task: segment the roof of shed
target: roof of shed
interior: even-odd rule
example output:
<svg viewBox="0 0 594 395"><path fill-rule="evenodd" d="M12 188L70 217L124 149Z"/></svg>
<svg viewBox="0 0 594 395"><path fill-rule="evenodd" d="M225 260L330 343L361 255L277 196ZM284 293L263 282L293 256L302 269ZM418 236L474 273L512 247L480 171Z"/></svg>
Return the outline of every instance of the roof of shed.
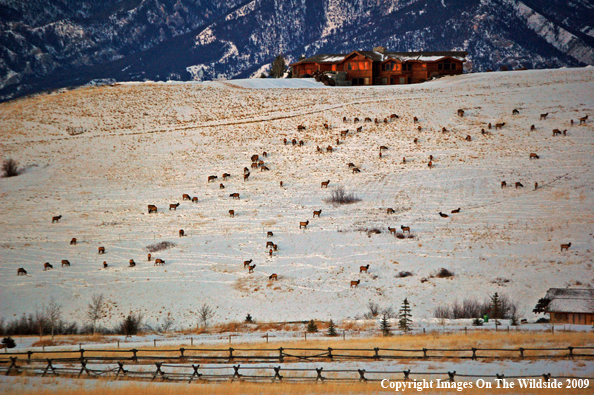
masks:
<svg viewBox="0 0 594 395"><path fill-rule="evenodd" d="M552 300L548 306L548 312L563 313L594 313L594 290L590 289L551 288L547 291L546 298Z"/></svg>

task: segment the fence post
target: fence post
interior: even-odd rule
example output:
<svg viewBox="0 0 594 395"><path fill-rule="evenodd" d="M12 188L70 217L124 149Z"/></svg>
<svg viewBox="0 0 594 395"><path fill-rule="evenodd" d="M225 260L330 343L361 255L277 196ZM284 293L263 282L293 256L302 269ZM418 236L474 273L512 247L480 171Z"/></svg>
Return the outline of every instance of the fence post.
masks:
<svg viewBox="0 0 594 395"><path fill-rule="evenodd" d="M316 382L317 382L318 380L323 381L326 379L322 376L322 372L324 368L323 367L321 368L315 368L315 369L317 373Z"/></svg>
<svg viewBox="0 0 594 395"><path fill-rule="evenodd" d="M84 354L85 350L84 349L80 349L80 356L81 360L84 359Z"/></svg>
<svg viewBox="0 0 594 395"><path fill-rule="evenodd" d="M154 347L156 347L156 339L154 339Z"/></svg>
<svg viewBox="0 0 594 395"><path fill-rule="evenodd" d="M191 346L193 346L193 337L191 337Z"/></svg>
<svg viewBox="0 0 594 395"><path fill-rule="evenodd" d="M279 362L283 363L282 362L284 361L283 348L284 347L280 347L279 350Z"/></svg>
<svg viewBox="0 0 594 395"><path fill-rule="evenodd" d="M184 360L185 359L184 354L185 349L183 347L181 348L180 349L180 360Z"/></svg>
<svg viewBox="0 0 594 395"><path fill-rule="evenodd" d="M120 342L121 341L117 340L117 347L119 350L120 346Z"/></svg>
<svg viewBox="0 0 594 395"><path fill-rule="evenodd" d="M267 332L266 334L266 343L270 342L269 341L269 337Z"/></svg>
<svg viewBox="0 0 594 395"><path fill-rule="evenodd" d="M405 382L409 380L410 379L409 377L411 369L410 371L410 369L408 370L403 371L404 377L404 379L403 379Z"/></svg>
<svg viewBox="0 0 594 395"><path fill-rule="evenodd" d="M331 359L329 360L333 360L332 349L333 348L328 347L328 357Z"/></svg>
<svg viewBox="0 0 594 395"><path fill-rule="evenodd" d="M520 353L520 358L523 359L524 359L524 348L520 347L519 349Z"/></svg>
<svg viewBox="0 0 594 395"><path fill-rule="evenodd" d="M237 377L240 381L241 379L241 374L239 374L240 363L236 366L232 366L234 369L234 374L231 380L232 381Z"/></svg>
<svg viewBox="0 0 594 395"><path fill-rule="evenodd" d="M455 382L455 377L456 371L450 372L448 370L448 374L450 382Z"/></svg>
<svg viewBox="0 0 594 395"><path fill-rule="evenodd" d="M377 347L374 348L375 353L374 358L377 360L379 360L380 356L379 358L379 348Z"/></svg>
<svg viewBox="0 0 594 395"><path fill-rule="evenodd" d="M233 353L234 349L233 348L229 348L229 361L230 363L233 359Z"/></svg>
<svg viewBox="0 0 594 395"><path fill-rule="evenodd" d="M139 350L135 349L130 350L134 353L133 354L132 360L135 362L137 362L137 351Z"/></svg>
<svg viewBox="0 0 594 395"><path fill-rule="evenodd" d="M572 359L573 359L573 351L574 347L570 346L568 347L569 353L569 358Z"/></svg>
<svg viewBox="0 0 594 395"><path fill-rule="evenodd" d="M343 330L343 340L345 340L345 330Z"/></svg>
<svg viewBox="0 0 594 395"><path fill-rule="evenodd" d="M281 375L280 374L281 367L279 366L277 367L273 367L274 371L275 371L275 375L272 380L273 382L277 379L280 381L278 382L282 381L283 376Z"/></svg>
<svg viewBox="0 0 594 395"><path fill-rule="evenodd" d="M307 341L307 332L304 332L305 337L305 341Z"/></svg>
<svg viewBox="0 0 594 395"><path fill-rule="evenodd" d="M365 373L365 369L358 369L358 372L360 376L359 379L360 383L361 381L366 382L367 382L367 380L364 375Z"/></svg>
<svg viewBox="0 0 594 395"><path fill-rule="evenodd" d="M27 363L30 363L31 357L33 353L32 351L27 351L28 358L26 359L28 359ZM5 351L7 350L6 348Z"/></svg>
<svg viewBox="0 0 594 395"><path fill-rule="evenodd" d="M427 348L424 348L422 349L423 353L423 358L425 358L426 360L427 356L427 350L428 352Z"/></svg>
<svg viewBox="0 0 594 395"><path fill-rule="evenodd" d="M477 358L476 353L477 349L476 348L472 348L472 360L476 360Z"/></svg>

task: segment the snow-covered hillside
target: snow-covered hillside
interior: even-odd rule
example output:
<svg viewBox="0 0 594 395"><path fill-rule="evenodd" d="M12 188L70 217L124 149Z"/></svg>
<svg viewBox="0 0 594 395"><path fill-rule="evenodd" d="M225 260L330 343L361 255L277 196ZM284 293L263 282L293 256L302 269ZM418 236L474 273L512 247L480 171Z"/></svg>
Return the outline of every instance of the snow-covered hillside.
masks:
<svg viewBox="0 0 594 395"><path fill-rule="evenodd" d="M63 91L0 104L1 158L14 158L27 170L18 177L0 179L0 317L11 319L39 308L52 297L62 304L68 319L83 321L83 310L93 294L103 293L110 303L110 316L102 324L109 325L131 311L140 311L151 324L171 313L180 327L197 323L196 310L205 303L217 309L216 321L242 320L248 312L257 320L342 319L363 314L369 301L396 308L408 296L415 319L432 318L435 306L470 297L482 299L498 291L518 302L523 317L533 319L532 309L549 287L593 286L594 198L594 68L468 74L417 85L355 88L251 89L240 83L134 83ZM323 202L338 185L362 198L358 204L336 206ZM176 247L152 254L167 263L161 267L147 261L146 246L163 241L175 242ZM252 170L248 182L243 181L243 169L250 166L250 156L265 152L268 171ZM413 237L400 239L389 233L387 227L410 226ZM396 113L400 118L387 123L353 122L353 117L382 119ZM454 272L452 279L431 277L442 267ZM283 145L283 138L304 140L305 146ZM70 137L66 127L84 127L85 133ZM252 275L244 268L243 261L252 259L256 267ZM270 258L266 241L277 243L278 249ZM505 122L502 130L488 129L487 124ZM197 203L182 200L182 193L199 198ZM147 204L157 205L158 213L148 215ZM355 174L346 166L350 161L362 170ZM567 136L552 136L554 129L567 130ZM560 243L573 243L568 251L560 252ZM332 146L334 153L318 152L317 148ZM16 276L18 267L26 268L28 276ZM42 271L45 261L55 266L52 271ZM350 288L350 281L361 279L359 288ZM62 259L70 260L71 267L59 267ZM359 273L360 266L370 264L368 273ZM589 115L587 123L579 125L578 118ZM206 182L209 175L219 176L215 183ZM336 144L342 129L350 132ZM414 276L398 277L402 271L411 271ZM312 211L321 209L321 217L312 218ZM308 220L307 229L299 229L299 222ZM98 246L105 246L106 255L98 255ZM278 281L269 282L270 274L278 273ZM328 189L321 188L321 181L330 180ZM379 146L389 147L379 158ZM547 120L539 120L540 113L549 113ZM50 220L57 215L63 215L57 224ZM529 159L529 153L537 153L540 159ZM429 155L433 155L433 168L428 167ZM419 117L420 132L412 120ZM239 201L228 195L239 192ZM138 265L128 268L130 258ZM455 112L465 109L464 118ZM180 228L187 236L177 237Z"/></svg>

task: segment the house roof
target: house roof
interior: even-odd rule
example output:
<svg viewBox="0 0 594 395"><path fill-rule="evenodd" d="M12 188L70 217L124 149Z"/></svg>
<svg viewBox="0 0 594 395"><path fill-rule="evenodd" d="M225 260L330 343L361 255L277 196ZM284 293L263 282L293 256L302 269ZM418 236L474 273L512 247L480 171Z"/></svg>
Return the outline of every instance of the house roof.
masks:
<svg viewBox="0 0 594 395"><path fill-rule="evenodd" d="M434 62L446 58L450 58L464 62L468 52L464 51L455 51L425 52L421 51L415 52L387 52L383 53L375 51L354 51L348 54L319 54L291 64L290 66L306 63L340 63L347 59L346 58L355 53L360 54L374 61L382 62L389 59L394 59L403 62L411 61Z"/></svg>
<svg viewBox="0 0 594 395"><path fill-rule="evenodd" d="M547 291L546 299L547 298L551 300L547 309L549 312L562 313L594 313L594 289L572 289L552 288Z"/></svg>

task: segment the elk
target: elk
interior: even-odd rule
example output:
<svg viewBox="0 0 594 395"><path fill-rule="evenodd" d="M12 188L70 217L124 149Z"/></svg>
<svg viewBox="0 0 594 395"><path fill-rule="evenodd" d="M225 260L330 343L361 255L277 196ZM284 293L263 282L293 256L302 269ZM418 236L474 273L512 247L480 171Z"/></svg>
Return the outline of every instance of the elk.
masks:
<svg viewBox="0 0 594 395"><path fill-rule="evenodd" d="M222 176L222 178L223 180L227 180L231 175L230 173L224 173Z"/></svg>
<svg viewBox="0 0 594 395"><path fill-rule="evenodd" d="M330 180L325 181L321 182L321 188L327 188L329 184Z"/></svg>
<svg viewBox="0 0 594 395"><path fill-rule="evenodd" d="M255 154L251 156L251 161L253 162L257 162L259 159L259 155L257 154Z"/></svg>
<svg viewBox="0 0 594 395"><path fill-rule="evenodd" d="M23 268L18 268L17 271L17 276L23 275L27 275L27 271Z"/></svg>
<svg viewBox="0 0 594 395"><path fill-rule="evenodd" d="M269 240L266 244L266 247L264 248L269 248L274 246L274 243L270 241Z"/></svg>
<svg viewBox="0 0 594 395"><path fill-rule="evenodd" d="M280 181L280 186L282 189L283 185L283 181Z"/></svg>
<svg viewBox="0 0 594 395"><path fill-rule="evenodd" d="M169 206L169 210L173 210L172 209L176 211L176 208L179 207L180 203L176 203L174 204L170 204Z"/></svg>
<svg viewBox="0 0 594 395"><path fill-rule="evenodd" d="M284 145L287 145L288 142L287 138L284 138L283 141Z"/></svg>
<svg viewBox="0 0 594 395"><path fill-rule="evenodd" d="M367 273L370 266L368 263L366 266L360 266L360 273L365 272Z"/></svg>
<svg viewBox="0 0 594 395"><path fill-rule="evenodd" d="M539 156L535 153L530 153L529 158L530 159L539 159Z"/></svg>
<svg viewBox="0 0 594 395"><path fill-rule="evenodd" d="M212 176L208 176L208 181L209 183L212 182L218 178L216 175L210 175Z"/></svg>
<svg viewBox="0 0 594 395"><path fill-rule="evenodd" d="M464 110L460 109L458 109L457 114L458 116L463 117L464 115Z"/></svg>
<svg viewBox="0 0 594 395"><path fill-rule="evenodd" d="M245 174L244 173L243 178L244 182L247 181L248 181L250 174L249 172Z"/></svg>
<svg viewBox="0 0 594 395"><path fill-rule="evenodd" d="M160 258L159 258L155 259L155 261L154 266L163 265L165 264L165 261Z"/></svg>
<svg viewBox="0 0 594 395"><path fill-rule="evenodd" d="M545 114L540 114L540 116L539 120L546 120L547 117L549 113L543 113Z"/></svg>
<svg viewBox="0 0 594 395"><path fill-rule="evenodd" d="M502 129L502 128L505 124L505 122L501 122L503 123L497 123L495 126L496 131L498 129Z"/></svg>
<svg viewBox="0 0 594 395"><path fill-rule="evenodd" d="M347 122L347 119L345 115L343 118L343 122Z"/></svg>
<svg viewBox="0 0 594 395"><path fill-rule="evenodd" d="M135 267L136 265L136 264L133 259L130 259L129 262L129 267Z"/></svg>
<svg viewBox="0 0 594 395"><path fill-rule="evenodd" d="M365 117L364 121L367 122L372 122L372 119L369 117Z"/></svg>
<svg viewBox="0 0 594 395"><path fill-rule="evenodd" d="M574 122L572 118L570 121L570 125L573 126L574 124Z"/></svg>
<svg viewBox="0 0 594 395"><path fill-rule="evenodd" d="M148 261L150 262L152 258L151 254L149 252L148 257Z"/></svg>
<svg viewBox="0 0 594 395"><path fill-rule="evenodd" d="M415 117L417 116L413 117L413 120L414 124L417 124L419 121L417 117Z"/></svg>
<svg viewBox="0 0 594 395"><path fill-rule="evenodd" d="M422 129L423 128L419 125L417 128L418 131L420 132Z"/></svg>
<svg viewBox="0 0 594 395"><path fill-rule="evenodd" d="M506 181L502 181L501 184L501 188L503 188L507 186Z"/></svg>
<svg viewBox="0 0 594 395"><path fill-rule="evenodd" d="M262 166L261 168L261 172L264 171L269 171L269 168L266 166Z"/></svg>
<svg viewBox="0 0 594 395"><path fill-rule="evenodd" d="M76 238L72 238L70 242L70 245L76 245L77 241L77 240Z"/></svg>
<svg viewBox="0 0 594 395"><path fill-rule="evenodd" d="M304 146L304 141L302 140L299 141L299 146Z"/></svg>
<svg viewBox="0 0 594 395"><path fill-rule="evenodd" d="M440 211L439 214L442 218L447 218L450 216L446 214L445 214Z"/></svg>
<svg viewBox="0 0 594 395"><path fill-rule="evenodd" d="M44 265L44 271L49 269L53 269L53 266L48 262L47 261Z"/></svg>
<svg viewBox="0 0 594 395"><path fill-rule="evenodd" d="M433 155L429 155L429 161L432 161L433 159Z"/></svg>
<svg viewBox="0 0 594 395"><path fill-rule="evenodd" d="M402 228L403 233L406 232L408 232L410 235L410 226L405 226L401 225L401 230Z"/></svg>
<svg viewBox="0 0 594 395"><path fill-rule="evenodd" d="M395 235L396 233L396 228L392 228L388 226L388 230L390 233Z"/></svg>
<svg viewBox="0 0 594 395"><path fill-rule="evenodd" d="M379 155L380 160L382 157L382 153L380 150Z"/></svg>
<svg viewBox="0 0 594 395"><path fill-rule="evenodd" d="M538 188L538 182L535 182L534 190L537 190Z"/></svg>
<svg viewBox="0 0 594 395"><path fill-rule="evenodd" d="M244 270L245 268L250 266L253 260L253 259L248 260L250 261L244 261Z"/></svg>
<svg viewBox="0 0 594 395"><path fill-rule="evenodd" d="M456 213L460 213L461 208L457 208L459 209L455 209L451 211L452 214Z"/></svg>
<svg viewBox="0 0 594 395"><path fill-rule="evenodd" d="M342 138L346 137L349 131L348 128L347 130L341 131L340 132L340 137L344 137Z"/></svg>
<svg viewBox="0 0 594 395"><path fill-rule="evenodd" d="M566 128L565 130L563 130L562 134L564 135L562 136L566 136L567 130Z"/></svg>
<svg viewBox="0 0 594 395"><path fill-rule="evenodd" d="M302 130L306 130L306 127L303 125L298 125L297 128L298 131Z"/></svg>
<svg viewBox="0 0 594 395"><path fill-rule="evenodd" d="M363 126L359 126L361 127L357 127L356 131L358 132L362 132L363 128Z"/></svg>
<svg viewBox="0 0 594 395"><path fill-rule="evenodd" d="M269 280L273 280L277 281L278 279L278 277L276 273L274 273L269 276Z"/></svg>
<svg viewBox="0 0 594 395"><path fill-rule="evenodd" d="M562 132L558 129L553 129L552 134L553 136L560 135Z"/></svg>
<svg viewBox="0 0 594 395"><path fill-rule="evenodd" d="M255 264L253 265L248 266L249 271L247 272L252 273L253 273L256 266Z"/></svg>
<svg viewBox="0 0 594 395"><path fill-rule="evenodd" d="M267 231L267 237L273 237L274 235L272 231Z"/></svg>
<svg viewBox="0 0 594 395"><path fill-rule="evenodd" d="M387 208L387 214L394 214L395 212L395 210L391 208Z"/></svg>
<svg viewBox="0 0 594 395"><path fill-rule="evenodd" d="M63 268L65 266L70 267L70 262L67 260L63 260L62 259L61 264Z"/></svg>
<svg viewBox="0 0 594 395"><path fill-rule="evenodd" d="M516 109L515 108L512 112L512 115L518 115L519 113L520 112Z"/></svg>
<svg viewBox="0 0 594 395"><path fill-rule="evenodd" d="M52 217L52 223L56 222L60 222L58 221L63 217L60 215L58 216L56 216Z"/></svg>
<svg viewBox="0 0 594 395"><path fill-rule="evenodd" d="M272 257L273 255L273 249L269 249L269 256Z"/></svg>
<svg viewBox="0 0 594 395"><path fill-rule="evenodd" d="M487 133L483 127L481 130L481 134L485 135L490 133L488 131Z"/></svg>
<svg viewBox="0 0 594 395"><path fill-rule="evenodd" d="M442 133L445 133L449 131L444 127L442 127ZM489 123L489 125L489 130L491 127Z"/></svg>
<svg viewBox="0 0 594 395"><path fill-rule="evenodd" d="M585 124L587 122L588 116L588 115L585 116L579 119L580 123L578 124L582 125L580 124Z"/></svg>
<svg viewBox="0 0 594 395"><path fill-rule="evenodd" d="M418 143L418 138L414 138L413 142L416 144Z"/></svg>
<svg viewBox="0 0 594 395"><path fill-rule="evenodd" d="M353 120L354 123L356 123L360 121L359 118L355 117Z"/></svg>
<svg viewBox="0 0 594 395"><path fill-rule="evenodd" d="M356 167L353 163L349 163L346 165L350 168Z"/></svg>
<svg viewBox="0 0 594 395"><path fill-rule="evenodd" d="M291 142L293 146L297 145L297 140L296 139L292 139Z"/></svg>
<svg viewBox="0 0 594 395"><path fill-rule="evenodd" d="M103 263L103 268L107 268L108 266L108 265L105 260Z"/></svg>
<svg viewBox="0 0 594 395"><path fill-rule="evenodd" d="M233 193L228 196L233 197L231 198L235 199L239 200L240 198L240 194L238 193Z"/></svg>
<svg viewBox="0 0 594 395"><path fill-rule="evenodd" d="M355 281L351 280L350 285L351 289L353 287L358 288L359 283L360 285L360 280Z"/></svg>
<svg viewBox="0 0 594 395"><path fill-rule="evenodd" d="M98 254L105 254L105 247L101 246L102 247L98 247Z"/></svg>
<svg viewBox="0 0 594 395"><path fill-rule="evenodd" d="M191 200L191 198L189 194L183 194L182 197L183 201L187 200Z"/></svg>
<svg viewBox="0 0 594 395"><path fill-rule="evenodd" d="M406 164L406 159L404 156L402 162L404 164Z"/></svg>
<svg viewBox="0 0 594 395"><path fill-rule="evenodd" d="M521 185L521 182L517 182L516 181L515 186L516 189L520 187L524 187L522 183Z"/></svg>
<svg viewBox="0 0 594 395"><path fill-rule="evenodd" d="M333 151L333 150L332 146L328 146L326 149L326 150L328 153L332 153Z"/></svg>
<svg viewBox="0 0 594 395"><path fill-rule="evenodd" d="M566 252L571 246L572 244L571 242L566 244L561 244L561 250L562 252L565 248Z"/></svg>
<svg viewBox="0 0 594 395"><path fill-rule="evenodd" d="M322 150L318 145L316 148L317 152L322 152Z"/></svg>
<svg viewBox="0 0 594 395"><path fill-rule="evenodd" d="M465 138L466 141L472 141L472 137L469 135L468 134Z"/></svg>
<svg viewBox="0 0 594 395"><path fill-rule="evenodd" d="M229 213L230 217L234 217L235 213L235 211L233 210L229 210Z"/></svg>
<svg viewBox="0 0 594 395"><path fill-rule="evenodd" d="M391 114L390 117L392 119L398 119L399 117L399 116L395 114Z"/></svg>
<svg viewBox="0 0 594 395"><path fill-rule="evenodd" d="M488 123L488 129L490 130L492 128L492 124L490 123Z"/></svg>
<svg viewBox="0 0 594 395"><path fill-rule="evenodd" d="M265 150L262 154L262 156L267 158L268 155L266 151Z"/></svg>
<svg viewBox="0 0 594 395"><path fill-rule="evenodd" d="M355 167L353 168L352 169L352 173L360 173L361 171L359 168Z"/></svg>
<svg viewBox="0 0 594 395"><path fill-rule="evenodd" d="M304 222L300 222L299 227L299 229L303 228L306 229L308 224L309 224L309 221L308 220Z"/></svg>
<svg viewBox="0 0 594 395"><path fill-rule="evenodd" d="M245 167L244 168L244 174L249 174L250 172L249 168Z"/></svg>
<svg viewBox="0 0 594 395"><path fill-rule="evenodd" d="M319 209L321 210L313 211L313 217L314 219L317 215L319 219L320 216L322 211L322 210L323 209Z"/></svg>
<svg viewBox="0 0 594 395"><path fill-rule="evenodd" d="M179 237L181 237L185 236L185 233L183 229L180 229L178 233L179 233Z"/></svg>
<svg viewBox="0 0 594 395"><path fill-rule="evenodd" d="M329 129L329 125L326 123L323 125L325 129Z"/></svg>
<svg viewBox="0 0 594 395"><path fill-rule="evenodd" d="M256 169L258 167L258 163L257 162L253 162L251 165L252 170L253 169Z"/></svg>
<svg viewBox="0 0 594 395"><path fill-rule="evenodd" d="M534 131L536 128L534 124L533 123L530 127L530 131Z"/></svg>
<svg viewBox="0 0 594 395"><path fill-rule="evenodd" d="M388 147L383 145L379 147L380 151L388 150Z"/></svg>
<svg viewBox="0 0 594 395"><path fill-rule="evenodd" d="M434 166L433 165L432 161L430 161L428 162L428 166L430 169Z"/></svg>

